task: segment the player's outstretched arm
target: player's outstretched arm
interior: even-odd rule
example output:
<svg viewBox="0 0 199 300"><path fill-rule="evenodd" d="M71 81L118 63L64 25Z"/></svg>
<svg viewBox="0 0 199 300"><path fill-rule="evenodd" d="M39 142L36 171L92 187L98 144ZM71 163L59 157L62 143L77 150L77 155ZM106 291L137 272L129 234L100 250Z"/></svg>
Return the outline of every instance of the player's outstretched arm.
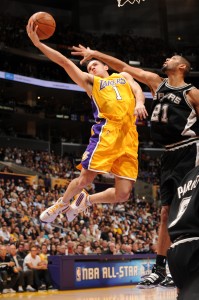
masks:
<svg viewBox="0 0 199 300"><path fill-rule="evenodd" d="M135 96L136 104L134 112L134 114L140 118L141 120L147 118L148 114L146 109L145 106L145 97L143 92L139 84L133 79L131 75L125 72L120 73L125 77L130 85L134 95Z"/></svg>
<svg viewBox="0 0 199 300"><path fill-rule="evenodd" d="M71 52L72 55L81 56L85 57L81 60L81 64L88 60L92 59L90 58L95 58L102 61L113 69L119 72L127 72L137 80L147 85L148 85L154 92L157 87L162 81L161 77L155 73L146 71L140 68L137 68L133 67L122 61L109 55L103 53L96 50L93 50L88 47L87 48L81 45L77 46L73 46L73 50L75 50Z"/></svg>
<svg viewBox="0 0 199 300"><path fill-rule="evenodd" d="M92 82L92 76L85 72L83 72L69 59L63 55L59 52L44 44L40 42L40 41L36 32L37 30L37 25L34 29L33 25L33 21L29 20L27 27L26 26L27 33L29 37L35 46L47 57L52 61L64 68L73 81L86 90L89 95L91 94Z"/></svg>

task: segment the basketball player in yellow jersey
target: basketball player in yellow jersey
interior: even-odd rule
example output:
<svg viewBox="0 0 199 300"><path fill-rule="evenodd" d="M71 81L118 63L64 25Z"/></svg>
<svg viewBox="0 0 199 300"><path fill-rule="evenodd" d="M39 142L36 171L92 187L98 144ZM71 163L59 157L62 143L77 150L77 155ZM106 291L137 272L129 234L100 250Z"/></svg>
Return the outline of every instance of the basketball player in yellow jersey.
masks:
<svg viewBox="0 0 199 300"><path fill-rule="evenodd" d="M93 113L96 123L92 128L92 134L87 149L83 155L81 163L82 167L81 172L79 177L72 180L63 196L52 206L46 209L40 216L41 221L46 222L53 222L58 215L65 212L69 221L73 220L77 214L81 212L94 203L114 203L127 201L132 190L133 184L136 180L137 176L138 168L137 152L138 148L138 138L135 124L136 114L141 118L145 118L147 114L144 104L145 99L140 86L132 78L128 73L113 74L109 77L108 70L108 66L99 61L95 60L90 61L87 66L88 73L80 70L75 64L60 53L40 42L36 32L38 27L33 28L33 22L30 20L27 26L27 32L34 45L51 60L64 68L73 81L86 90L87 94L91 99ZM98 173L108 173L110 172L115 175L115 187L106 190L89 196L83 188L92 183ZM77 195L71 204L70 200Z"/></svg>

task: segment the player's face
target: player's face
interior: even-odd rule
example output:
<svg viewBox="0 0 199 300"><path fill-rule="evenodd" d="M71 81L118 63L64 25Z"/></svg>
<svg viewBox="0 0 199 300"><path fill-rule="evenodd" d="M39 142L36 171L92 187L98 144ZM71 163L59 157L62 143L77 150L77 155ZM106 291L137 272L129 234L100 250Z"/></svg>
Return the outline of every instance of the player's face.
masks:
<svg viewBox="0 0 199 300"><path fill-rule="evenodd" d="M88 73L96 76L103 77L104 77L104 75L107 70L107 66L106 66L102 63L100 61L94 60L88 63L90 64L87 65L87 69Z"/></svg>
<svg viewBox="0 0 199 300"><path fill-rule="evenodd" d="M167 72L173 70L171 71L175 71L177 68L181 63L180 56L172 56L171 58L167 58L162 67L162 71L167 74Z"/></svg>

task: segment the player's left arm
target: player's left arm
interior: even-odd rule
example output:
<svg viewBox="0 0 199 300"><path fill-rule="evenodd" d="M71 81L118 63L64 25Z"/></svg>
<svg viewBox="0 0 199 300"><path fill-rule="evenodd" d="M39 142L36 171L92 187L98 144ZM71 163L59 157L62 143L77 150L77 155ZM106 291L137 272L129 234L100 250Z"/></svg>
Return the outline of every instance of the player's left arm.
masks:
<svg viewBox="0 0 199 300"><path fill-rule="evenodd" d="M130 85L133 93L135 97L136 103L135 109L133 113L141 119L145 119L148 115L147 111L145 107L145 97L143 92L139 84L133 79L131 75L125 72L120 73L124 76Z"/></svg>
<svg viewBox="0 0 199 300"><path fill-rule="evenodd" d="M189 91L188 94L188 99L195 109L197 113L197 114L199 118L199 89L193 89Z"/></svg>

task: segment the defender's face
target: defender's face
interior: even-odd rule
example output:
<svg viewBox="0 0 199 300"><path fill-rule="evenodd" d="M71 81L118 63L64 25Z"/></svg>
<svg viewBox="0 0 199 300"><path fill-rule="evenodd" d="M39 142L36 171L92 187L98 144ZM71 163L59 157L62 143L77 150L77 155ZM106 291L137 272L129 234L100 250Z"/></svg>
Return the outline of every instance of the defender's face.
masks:
<svg viewBox="0 0 199 300"><path fill-rule="evenodd" d="M88 73L93 75L101 77L102 76L104 76L104 74L107 70L107 66L106 66L99 61L95 60L92 61L88 63L90 64L87 65L87 69Z"/></svg>
<svg viewBox="0 0 199 300"><path fill-rule="evenodd" d="M177 68L181 63L181 61L180 56L172 56L171 58L167 58L162 67L162 71L165 73L167 73L167 71L171 70L173 71L177 69Z"/></svg>

